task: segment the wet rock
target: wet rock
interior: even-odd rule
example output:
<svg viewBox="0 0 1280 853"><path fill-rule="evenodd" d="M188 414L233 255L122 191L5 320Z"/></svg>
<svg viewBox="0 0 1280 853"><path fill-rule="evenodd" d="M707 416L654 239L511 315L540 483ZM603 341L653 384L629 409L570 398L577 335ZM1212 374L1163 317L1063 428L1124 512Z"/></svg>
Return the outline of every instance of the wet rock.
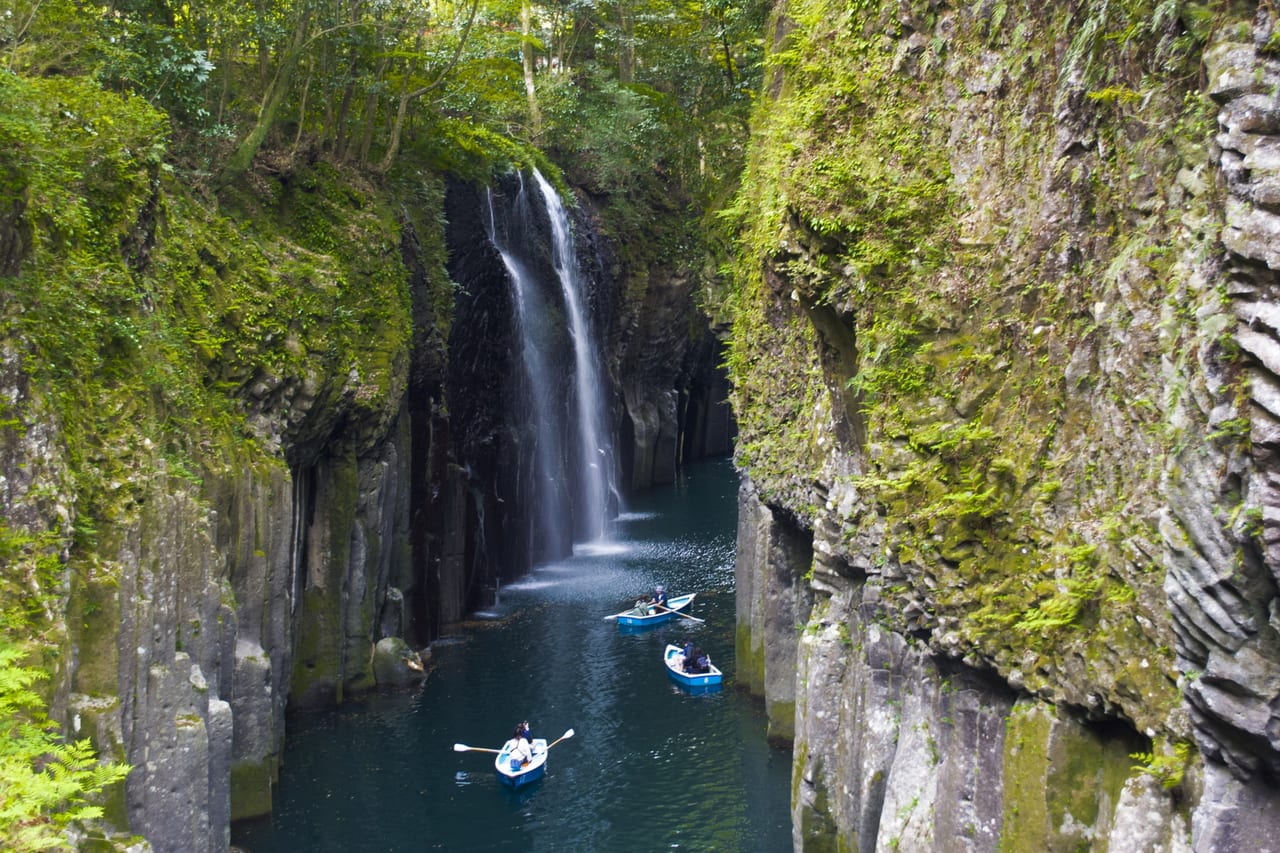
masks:
<svg viewBox="0 0 1280 853"><path fill-rule="evenodd" d="M387 637L379 641L375 646L373 656L373 668L375 677L379 686L405 686L422 680L426 676L425 663L421 655L408 646L403 639L396 637Z"/></svg>

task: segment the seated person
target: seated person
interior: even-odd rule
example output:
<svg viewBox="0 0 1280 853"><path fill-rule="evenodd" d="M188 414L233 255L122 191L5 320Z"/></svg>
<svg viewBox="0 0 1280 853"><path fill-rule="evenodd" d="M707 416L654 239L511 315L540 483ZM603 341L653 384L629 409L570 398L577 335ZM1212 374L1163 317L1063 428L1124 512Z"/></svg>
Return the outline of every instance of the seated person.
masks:
<svg viewBox="0 0 1280 853"><path fill-rule="evenodd" d="M512 738L514 744L508 753L512 770L518 770L531 761L533 756L527 723L522 723L516 725Z"/></svg>

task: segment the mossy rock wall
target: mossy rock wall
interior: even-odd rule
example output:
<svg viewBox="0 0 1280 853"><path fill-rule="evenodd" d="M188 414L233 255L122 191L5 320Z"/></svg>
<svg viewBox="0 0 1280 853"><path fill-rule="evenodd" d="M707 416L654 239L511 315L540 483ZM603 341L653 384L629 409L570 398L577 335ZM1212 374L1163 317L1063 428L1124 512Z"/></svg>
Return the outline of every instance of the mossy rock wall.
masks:
<svg viewBox="0 0 1280 853"><path fill-rule="evenodd" d="M1275 171L1263 154L1275 145L1275 18L1266 7L1081 2L1051 7L995 2L968 7L799 0L777 8L771 31L771 74L755 117L749 168L737 206L741 254L725 301L734 321L729 360L740 432L737 459L766 507L812 535L815 651L802 642L796 701L798 775L797 826L833 826L844 848L945 849L944 814L952 800L888 783L901 746L871 750L822 735L834 717L845 730L900 731L884 723L895 689L859 688L850 671L878 672L858 627L871 622L886 638L887 682L906 683L923 668L992 679L994 695L1035 701L1109 745L1090 753L1099 779L1087 809L1046 800L1045 814L1089 825L1078 835L1006 814L1007 792L960 836L980 850L1024 833L1052 847L1091 845L1113 831L1132 832L1130 805L1159 802L1162 835L1209 851L1256 843L1280 830L1280 803L1271 785L1280 763L1272 696L1278 664L1275 472L1280 347L1273 316L1279 261L1269 246ZM792 641L752 629L746 651L753 668L770 643ZM1144 771L1119 773L1116 751L1138 744ZM768 567L741 586L757 596ZM918 718L938 732L936 711Z"/></svg>
<svg viewBox="0 0 1280 853"><path fill-rule="evenodd" d="M438 208L420 210L396 201L397 191L420 203L443 197L439 183L422 176L377 188L338 164L298 161L270 174L254 171L217 201L195 195L164 162L165 120L142 101L105 93L91 81L66 78L29 81L9 74L0 82L11 161L0 194L4 211L0 431L0 528L9 556L0 593L6 614L32 614L22 633L39 638L52 671L51 711L72 733L89 734L103 754L135 765L123 789L109 794L108 827L145 834L157 850L224 850L231 818L267 813L284 735L284 713L296 681L299 700L334 699L373 686L368 664L391 578L411 580L406 480L413 439L406 399L412 378L429 413L443 357L410 359L415 317L423 346L442 340L452 290L444 274ZM313 650L321 614L333 630L323 656L304 658L329 679L294 678L294 649ZM398 626L428 636L421 599ZM448 430L424 429L424 443ZM451 577L445 591L466 588Z"/></svg>
<svg viewBox="0 0 1280 853"><path fill-rule="evenodd" d="M1183 803L1169 795L1157 767L1179 774L1174 786L1198 792L1196 781L1183 778L1186 755L1158 761L1142 754L1152 749L1151 741L1126 726L1088 721L1075 711L1021 695L993 675L934 655L922 640L891 630L892 615L881 608L879 582L870 578L817 601L799 646L792 803L794 842L799 850L1176 850L1190 845L1191 821Z"/></svg>

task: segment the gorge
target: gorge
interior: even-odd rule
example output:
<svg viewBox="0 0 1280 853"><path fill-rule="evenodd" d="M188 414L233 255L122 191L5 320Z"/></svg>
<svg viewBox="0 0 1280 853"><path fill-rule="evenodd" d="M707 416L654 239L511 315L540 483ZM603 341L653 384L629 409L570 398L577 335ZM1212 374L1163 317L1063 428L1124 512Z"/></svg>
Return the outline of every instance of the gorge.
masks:
<svg viewBox="0 0 1280 853"><path fill-rule="evenodd" d="M0 551L4 634L47 679L40 691L53 721L132 771L100 797L104 816L72 826L72 844L86 849L227 850L231 821L269 813L291 710L332 705L409 678L444 630L491 601L495 590L598 534L623 496L673 480L684 462L731 452L741 478L735 576L737 685L763 700L770 740L792 747L792 842L795 850L1275 850L1280 843L1280 499L1276 498L1280 360L1276 311L1280 26L1271 4L1084 1L1058 4L787 0L767 9L706 7L692 16L716 34L694 48L644 29L663 16L551 23L537 40L518 16L470 38L478 4L431 28L405 7L403 42L442 37L434 53L364 54L292 4L237 51L209 37L234 15L187 28L192 53L161 83L107 48L122 20L159 63L188 11L32 9L31 29L0 32L13 68L0 75L0 275ZM550 361L535 369L516 341L523 279L552 314ZM207 57L270 87L224 103L194 82ZM93 61L68 59L64 34L103 28ZM588 339L598 334L599 375L572 368ZM354 66L389 75L361 97ZM588 32L596 53L575 55L570 31ZM565 471L599 473L573 495ZM308 87L326 72L336 84L325 98ZM196 125L210 106L230 124Z"/></svg>

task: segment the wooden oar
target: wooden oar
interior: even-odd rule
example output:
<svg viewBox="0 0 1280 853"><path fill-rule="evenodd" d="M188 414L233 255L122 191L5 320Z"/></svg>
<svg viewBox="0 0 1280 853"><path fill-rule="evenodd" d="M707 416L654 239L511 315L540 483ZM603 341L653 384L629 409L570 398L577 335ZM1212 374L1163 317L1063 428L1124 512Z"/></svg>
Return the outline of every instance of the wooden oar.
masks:
<svg viewBox="0 0 1280 853"><path fill-rule="evenodd" d="M662 605L655 605L658 607L667 612L698 622L704 622L706 620L686 614L679 610L668 608Z"/></svg>
<svg viewBox="0 0 1280 853"><path fill-rule="evenodd" d="M469 746L461 743L454 743L453 750L457 752L471 751L475 751L499 754L504 750ZM575 731L571 728L564 733L559 739L548 745L547 749L561 742L574 736Z"/></svg>
<svg viewBox="0 0 1280 853"><path fill-rule="evenodd" d="M573 737L575 733L571 727L558 739L547 746L548 750L562 741Z"/></svg>
<svg viewBox="0 0 1280 853"><path fill-rule="evenodd" d="M476 751L499 754L503 751L500 749L492 749L488 748L474 747L459 743L455 743L453 746L453 750L457 752L472 751Z"/></svg>

